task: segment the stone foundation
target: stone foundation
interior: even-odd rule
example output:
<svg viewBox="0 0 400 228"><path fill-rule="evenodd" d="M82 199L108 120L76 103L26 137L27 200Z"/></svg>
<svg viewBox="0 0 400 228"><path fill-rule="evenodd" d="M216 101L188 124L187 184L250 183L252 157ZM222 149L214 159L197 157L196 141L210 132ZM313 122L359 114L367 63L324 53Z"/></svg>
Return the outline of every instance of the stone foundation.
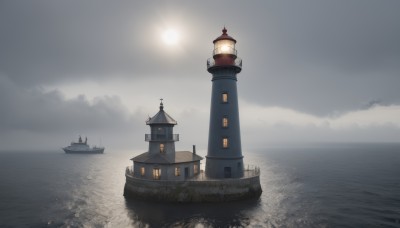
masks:
<svg viewBox="0 0 400 228"><path fill-rule="evenodd" d="M124 196L128 198L135 198L143 200L170 202L220 202L235 201L249 199L258 199L262 192L259 175L247 177L231 179L197 180L173 181L157 180L140 179L126 174L126 182L124 190Z"/></svg>

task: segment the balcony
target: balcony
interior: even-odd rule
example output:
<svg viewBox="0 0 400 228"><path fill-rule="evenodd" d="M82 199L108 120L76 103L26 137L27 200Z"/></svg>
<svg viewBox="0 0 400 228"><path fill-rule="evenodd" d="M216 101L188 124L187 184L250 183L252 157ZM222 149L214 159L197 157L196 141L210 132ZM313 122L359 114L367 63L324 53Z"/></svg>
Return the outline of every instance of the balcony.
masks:
<svg viewBox="0 0 400 228"><path fill-rule="evenodd" d="M227 66L224 64L225 65L217 64L216 64L215 60L213 58L209 58L208 60L207 58L207 69L208 69L212 67L223 66ZM239 68L239 72L242 68L242 59L240 58L236 58L233 65Z"/></svg>
<svg viewBox="0 0 400 228"><path fill-rule="evenodd" d="M175 141L179 141L179 134L166 135L164 134L145 134L145 141Z"/></svg>

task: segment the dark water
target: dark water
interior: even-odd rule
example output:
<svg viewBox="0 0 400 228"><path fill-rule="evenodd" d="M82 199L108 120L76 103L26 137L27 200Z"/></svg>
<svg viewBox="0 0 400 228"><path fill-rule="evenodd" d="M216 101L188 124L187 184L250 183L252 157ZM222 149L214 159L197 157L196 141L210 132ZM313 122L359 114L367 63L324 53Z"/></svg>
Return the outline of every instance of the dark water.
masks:
<svg viewBox="0 0 400 228"><path fill-rule="evenodd" d="M222 204L159 204L124 200L123 193L125 166L130 165L129 159L133 154L109 151L102 155L67 155L60 151L48 152L0 152L0 227L199 227L381 227L400 227L400 144L328 144L322 145L287 147L271 147L261 150L245 152L245 162L260 166L263 191L261 199L257 201Z"/></svg>

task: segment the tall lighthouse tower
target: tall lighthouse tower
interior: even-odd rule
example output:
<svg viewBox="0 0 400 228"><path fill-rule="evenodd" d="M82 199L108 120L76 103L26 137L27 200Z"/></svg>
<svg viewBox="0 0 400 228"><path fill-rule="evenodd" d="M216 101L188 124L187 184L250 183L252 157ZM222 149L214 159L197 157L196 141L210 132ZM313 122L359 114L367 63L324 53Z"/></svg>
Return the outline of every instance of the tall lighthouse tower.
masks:
<svg viewBox="0 0 400 228"><path fill-rule="evenodd" d="M216 38L213 42L214 44L213 57L207 60L207 66L208 72L212 74L212 90L210 119L208 148L208 152L206 158L206 175L211 178L239 178L243 176L243 158L241 148L241 144L238 103L237 86L237 74L241 72L242 64L242 60L237 57L237 51L235 48L236 40L227 34L226 28L224 27L222 35Z"/></svg>

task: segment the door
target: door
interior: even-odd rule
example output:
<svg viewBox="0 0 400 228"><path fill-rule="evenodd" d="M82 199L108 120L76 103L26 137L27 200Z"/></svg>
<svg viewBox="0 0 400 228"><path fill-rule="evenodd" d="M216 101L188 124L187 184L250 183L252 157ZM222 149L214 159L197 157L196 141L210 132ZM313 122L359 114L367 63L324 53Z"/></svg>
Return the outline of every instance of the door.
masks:
<svg viewBox="0 0 400 228"><path fill-rule="evenodd" d="M231 167L224 167L224 178L231 178Z"/></svg>
<svg viewBox="0 0 400 228"><path fill-rule="evenodd" d="M184 174L185 176L183 177L188 178L189 176L189 168L187 167L185 167Z"/></svg>

